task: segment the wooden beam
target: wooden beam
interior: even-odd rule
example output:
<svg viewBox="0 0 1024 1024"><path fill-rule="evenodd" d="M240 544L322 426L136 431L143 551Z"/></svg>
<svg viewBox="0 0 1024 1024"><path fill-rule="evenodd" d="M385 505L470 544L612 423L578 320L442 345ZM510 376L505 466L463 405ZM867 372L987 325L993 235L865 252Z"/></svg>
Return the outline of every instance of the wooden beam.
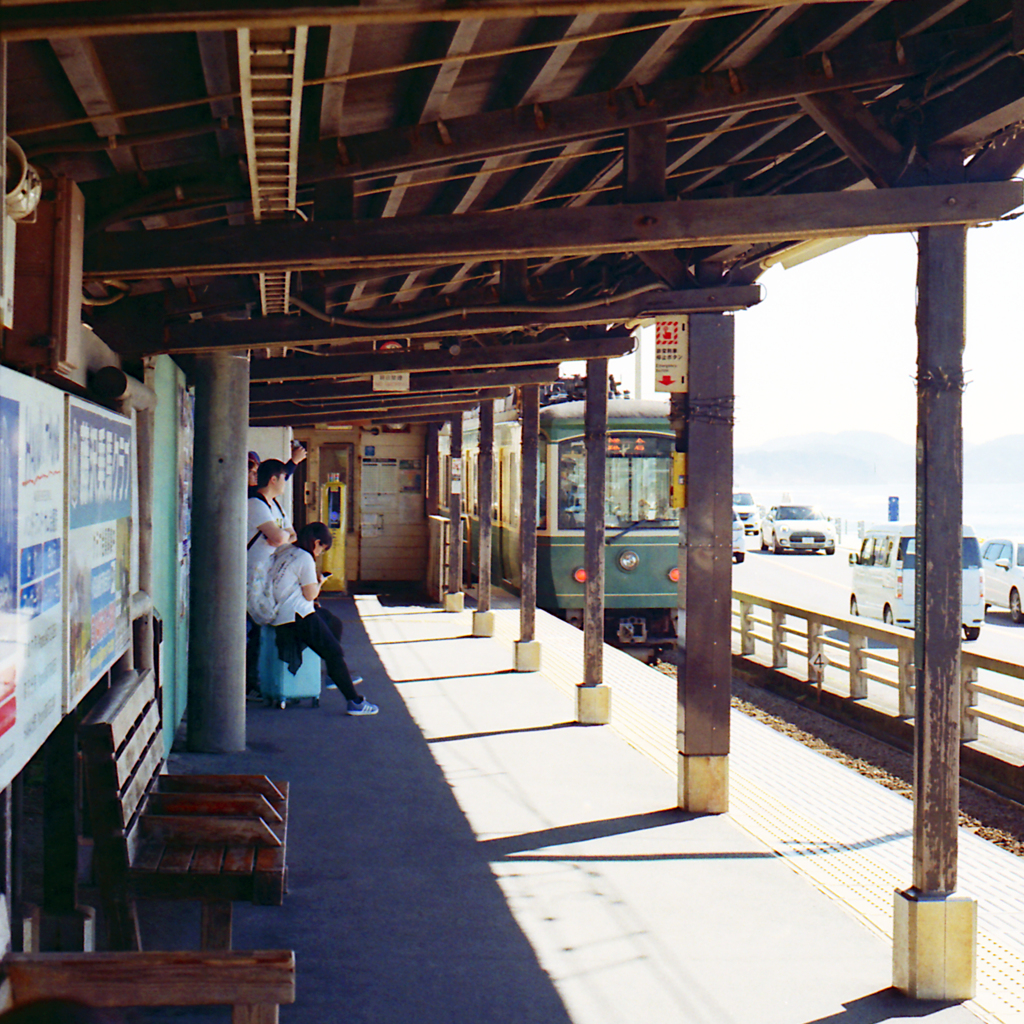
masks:
<svg viewBox="0 0 1024 1024"><path fill-rule="evenodd" d="M761 288L755 285L667 291L653 291L618 300L613 297L597 305L559 310L557 305L540 306L533 312L491 313L487 306L456 308L439 318L413 326L393 326L385 319L376 325L367 317L364 326L335 326L311 317L277 316L241 321L202 320L170 323L164 328L156 320L130 317L122 330L117 320L116 307L109 307L96 329L105 342L121 354L152 355L164 353L179 354L278 347L312 343L407 339L422 340L507 333L519 329L586 327L601 324L619 324L663 312L724 312L748 308L760 302Z"/></svg>
<svg viewBox="0 0 1024 1024"><path fill-rule="evenodd" d="M457 357L442 351L384 352L329 356L294 356L271 358L252 363L250 372L252 381L273 381L303 379L322 379L327 377L401 371L485 368L551 364L567 361L625 355L633 349L635 342L630 334L608 334L601 337L539 344L521 344L465 349Z"/></svg>
<svg viewBox="0 0 1024 1024"><path fill-rule="evenodd" d="M385 422L407 422L450 418L453 413L469 411L477 407L479 403L472 401L450 401L443 404L414 406L408 406L392 409L386 408L356 409L338 413L321 413L305 415L275 416L265 419L251 420L253 425L264 426L311 426L322 423L343 423L364 421Z"/></svg>
<svg viewBox="0 0 1024 1024"><path fill-rule="evenodd" d="M552 383L558 379L558 365L518 369L496 369L449 373L416 372L411 375L409 394L448 393L486 388ZM250 389L250 407L292 399L314 400L333 399L380 394L374 391L371 380L349 381L334 380L318 383L256 385Z"/></svg>
<svg viewBox="0 0 1024 1024"><path fill-rule="evenodd" d="M509 387L484 387L472 391L460 392L394 393L382 392L346 399L311 402L285 401L266 403L256 406L250 405L250 422L276 417L318 415L367 410L371 413L388 411L405 406L445 405L453 401L475 401L508 397Z"/></svg>
<svg viewBox="0 0 1024 1024"><path fill-rule="evenodd" d="M223 0L195 0L187 4L169 0L147 4L143 12L135 0L94 0L88 4L54 3L43 0L6 0L3 36L10 40L29 40L55 36L139 34L247 28L289 28L298 23L306 25L369 24L389 25L463 20L468 17L487 19L534 18L541 12L545 17L575 16L583 12L606 14L644 13L654 10L677 11L683 6L691 16L719 9L721 4L714 0L545 0L540 8L536 2L451 3L439 8L432 2L396 7L308 3L303 0L281 0L273 8L225 4ZM731 0L730 6L738 10L763 8L763 0ZM806 0L773 0L773 6L803 6ZM841 3L845 0L818 0L822 3Z"/></svg>
<svg viewBox="0 0 1024 1024"><path fill-rule="evenodd" d="M808 95L797 98L801 107L877 188L890 187L900 183L919 183L923 178L911 169L905 157L904 146L879 123L872 112L851 92L842 90L831 93Z"/></svg>
<svg viewBox="0 0 1024 1024"><path fill-rule="evenodd" d="M441 217L415 217L359 223L273 222L239 228L161 232L116 232L86 241L86 279L113 277L129 280L185 273L249 273L273 269L312 270L379 263L418 265L432 258L445 262L569 254L584 255L707 246L908 231L927 226L976 223L995 219L1022 203L1020 181L835 194L783 195L610 206L593 209L547 209Z"/></svg>

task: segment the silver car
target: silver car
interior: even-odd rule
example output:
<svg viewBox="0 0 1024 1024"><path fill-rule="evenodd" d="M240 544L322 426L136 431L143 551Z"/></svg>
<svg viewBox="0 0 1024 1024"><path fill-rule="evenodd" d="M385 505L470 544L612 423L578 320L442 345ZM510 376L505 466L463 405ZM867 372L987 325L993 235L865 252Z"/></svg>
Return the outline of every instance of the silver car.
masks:
<svg viewBox="0 0 1024 1024"><path fill-rule="evenodd" d="M834 526L817 506L807 505L780 505L771 508L761 523L761 551L770 549L777 554L787 551L823 551L828 555L834 555L838 538Z"/></svg>
<svg viewBox="0 0 1024 1024"><path fill-rule="evenodd" d="M996 538L985 541L982 547L982 563L984 575L984 598L986 610L990 605L1009 609L1012 621L1017 624L1024 623L1024 612L1021 607L1024 596L1024 541L1012 538Z"/></svg>

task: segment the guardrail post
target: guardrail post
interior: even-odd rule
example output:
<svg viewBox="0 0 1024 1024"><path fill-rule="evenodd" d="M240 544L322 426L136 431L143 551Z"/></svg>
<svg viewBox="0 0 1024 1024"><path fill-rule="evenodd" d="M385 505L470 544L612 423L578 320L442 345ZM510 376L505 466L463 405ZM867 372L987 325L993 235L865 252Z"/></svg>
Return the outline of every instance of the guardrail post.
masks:
<svg viewBox="0 0 1024 1024"><path fill-rule="evenodd" d="M913 658L913 648L908 644L899 646L897 653L898 667L898 715L902 718L913 718L915 714L916 704L915 668Z"/></svg>
<svg viewBox="0 0 1024 1024"><path fill-rule="evenodd" d="M808 681L817 686L819 694L823 683L825 665L823 657L823 647L821 641L822 623L807 619L807 641Z"/></svg>
<svg viewBox="0 0 1024 1024"><path fill-rule="evenodd" d="M773 668L783 668L788 666L787 653L783 646L785 639L785 627L786 617L785 613L771 610L772 632L772 662Z"/></svg>
<svg viewBox="0 0 1024 1024"><path fill-rule="evenodd" d="M866 678L863 674L864 660L863 652L867 645L867 640L865 636L848 633L849 655L850 695L852 699L865 699L868 694Z"/></svg>
<svg viewBox="0 0 1024 1024"><path fill-rule="evenodd" d="M971 713L970 709L976 706L978 699L972 685L978 681L978 668L974 666L968 666L961 661L961 740L966 742L978 739L979 726L977 717Z"/></svg>
<svg viewBox="0 0 1024 1024"><path fill-rule="evenodd" d="M753 634L753 616L754 606L751 602L739 601L740 637L740 653L744 656L751 656L755 654L755 640Z"/></svg>

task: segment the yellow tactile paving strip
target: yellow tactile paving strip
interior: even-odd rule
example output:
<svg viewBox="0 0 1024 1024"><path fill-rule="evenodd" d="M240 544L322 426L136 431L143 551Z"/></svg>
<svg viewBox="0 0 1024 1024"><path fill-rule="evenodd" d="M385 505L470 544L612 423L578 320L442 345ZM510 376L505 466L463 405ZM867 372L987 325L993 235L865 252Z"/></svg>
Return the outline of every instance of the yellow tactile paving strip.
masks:
<svg viewBox="0 0 1024 1024"><path fill-rule="evenodd" d="M821 890L843 903L866 925L891 942L894 890L908 886L910 870L909 802L742 715L734 714L730 778L730 817L782 857ZM1024 914L1024 863L974 836L961 831L961 885L964 892L979 899L978 990L971 1007L983 1018L1005 1024L1024 1023L1024 943L1011 931ZM676 774L675 695L672 680L618 650L604 648L604 678L612 690L612 729L670 774ZM571 694L582 677L582 633L554 617L538 611L536 637L541 644L541 674L562 691ZM801 792L817 790L843 806L838 818L796 806L789 794L802 787ZM511 651L519 635L519 614L512 609L495 612L495 640ZM774 791L766 781L766 763L777 785ZM828 779L809 779L808 770L829 775ZM834 796L837 782L843 795Z"/></svg>

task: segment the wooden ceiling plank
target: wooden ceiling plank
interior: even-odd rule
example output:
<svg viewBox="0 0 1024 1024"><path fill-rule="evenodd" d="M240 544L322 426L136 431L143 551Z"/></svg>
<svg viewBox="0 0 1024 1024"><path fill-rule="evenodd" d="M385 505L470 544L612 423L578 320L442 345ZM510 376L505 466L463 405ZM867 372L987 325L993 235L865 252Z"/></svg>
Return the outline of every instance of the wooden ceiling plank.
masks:
<svg viewBox="0 0 1024 1024"><path fill-rule="evenodd" d="M631 93L619 92L611 105L607 93L583 95L543 104L543 129L539 129L532 107L482 113L446 120L446 140L425 132L373 132L345 139L349 164L340 164L334 142L325 142L305 160L300 171L305 182L334 177L375 175L537 149L618 133L628 128L661 120L675 124L775 105L806 93L859 88L901 81L927 70L954 46L963 54L1006 34L1008 27L984 26L937 39L928 35L906 40L901 61L889 42L867 45L825 67L820 56L751 64L737 71L701 74L654 84L641 106Z"/></svg>
<svg viewBox="0 0 1024 1024"><path fill-rule="evenodd" d="M324 84L322 93L319 131L321 138L336 138L344 134L344 103L347 84L346 80L342 79ZM325 77L346 75L350 69L356 32L356 26L339 24L331 26L326 58Z"/></svg>
<svg viewBox="0 0 1024 1024"><path fill-rule="evenodd" d="M88 239L84 258L85 278L115 277L132 280L182 273L238 274L274 270L313 270L386 263L413 266L434 260L438 263L572 254L581 255L844 235L904 231L931 225L984 222L999 217L1020 204L1020 182L902 188L889 193L798 194L608 206L583 210L556 208L438 217L415 217L367 222L273 222L237 228L179 230L172 232L116 232Z"/></svg>
<svg viewBox="0 0 1024 1024"><path fill-rule="evenodd" d="M444 405L454 402L474 402L504 398L508 396L510 388L495 386L457 392L419 392L415 393L377 392L349 398L329 399L305 402L287 400L250 405L250 418L266 418L272 416L307 415L328 412L335 413L353 410L378 411L416 406L421 408L436 405Z"/></svg>
<svg viewBox="0 0 1024 1024"><path fill-rule="evenodd" d="M14 41L89 34L93 36L253 28L289 28L298 23L307 25L366 24L390 25L460 21L469 16L484 19L530 18L538 16L537 2L454 3L439 7L430 2L411 5L345 5L307 2L303 0L280 0L272 9L265 6L224 5L223 0L166 0L150 3L141 11L136 0L94 0L86 5L55 3L44 0L5 0L5 37ZM543 0L543 15L576 17L579 13L619 14L642 13L654 10L677 11L681 0ZM721 0L682 0L689 14L696 16L721 9ZM731 0L730 8L762 9L765 0ZM805 0L772 0L773 6L785 6ZM847 0L817 0L823 3L841 3Z"/></svg>

